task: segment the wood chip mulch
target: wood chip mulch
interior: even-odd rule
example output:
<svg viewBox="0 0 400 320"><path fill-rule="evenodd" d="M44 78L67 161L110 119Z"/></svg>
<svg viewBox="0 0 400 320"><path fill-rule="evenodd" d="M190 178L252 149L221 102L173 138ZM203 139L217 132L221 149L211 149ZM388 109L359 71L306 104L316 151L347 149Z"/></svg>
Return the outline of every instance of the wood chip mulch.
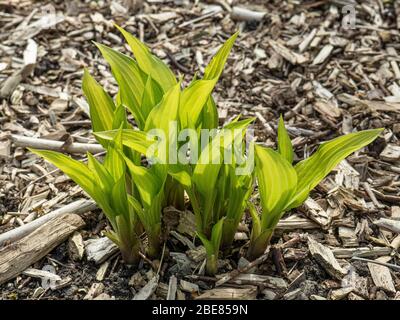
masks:
<svg viewBox="0 0 400 320"><path fill-rule="evenodd" d="M139 270L125 266L112 246L108 255L97 264L89 260L88 248L103 240L106 220L98 209L82 215L86 226L14 279L0 285L0 299L201 299L214 298L261 299L314 299L385 300L400 299L400 68L400 5L398 1L331 1L250 1L222 0L196 1L182 0L16 1L0 0L0 234L30 222L73 201L86 197L82 190L58 170L15 143L12 136L49 139L63 142L64 147L76 142L96 143L91 133L88 107L81 92L81 80L84 66L113 96L118 91L109 68L92 42L97 41L127 53L128 49L113 24L117 23L146 42L157 55L168 63L177 74L186 74L185 82L197 71L202 71L221 43L237 30L241 32L214 95L218 105L221 124L238 114L256 117L256 135L259 142L274 147L278 116L283 114L299 160L311 154L320 142L357 130L382 127L386 130L373 144L344 161L321 183L302 207L287 213L279 224L268 256L254 266L240 256L249 234L249 219L245 218L238 233L233 254L220 260L221 274L214 278L204 276L204 248L193 242L189 214L174 211L167 215L172 226L161 261L143 260ZM343 24L345 4L354 6L356 14L355 25L347 29ZM246 266L247 271L214 288L221 275ZM52 289L44 283L53 277L58 285ZM243 15L243 8L253 10L251 15ZM76 159L83 159L84 155L75 154Z"/></svg>

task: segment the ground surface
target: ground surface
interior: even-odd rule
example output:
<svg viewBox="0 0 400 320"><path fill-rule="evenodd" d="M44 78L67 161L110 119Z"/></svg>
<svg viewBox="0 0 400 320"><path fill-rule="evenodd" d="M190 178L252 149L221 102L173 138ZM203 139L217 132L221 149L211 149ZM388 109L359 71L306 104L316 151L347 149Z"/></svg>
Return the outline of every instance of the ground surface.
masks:
<svg viewBox="0 0 400 320"><path fill-rule="evenodd" d="M9 134L87 143L95 142L90 132L90 123L80 87L83 67L87 67L112 95L117 89L107 65L91 41L97 41L128 53L112 22L118 23L147 42L154 52L170 64L177 73L187 74L186 82L195 71L201 71L220 44L237 30L241 32L215 93L222 124L234 115L255 116L258 141L274 146L277 118L283 113L296 149L297 159L302 159L313 151L319 142L356 130L384 127L385 131L377 141L341 164L310 196L314 201L287 214L277 230L269 258L249 272L274 277L267 280L258 278L245 284L226 284L220 295L234 291L246 298L273 299L399 299L400 286L399 255L400 237L392 223L400 220L400 125L399 52L400 6L393 1L247 1L191 1L181 0L127 1L122 5L117 1L18 1L0 0L0 217L0 233L17 227L85 195L71 181L25 149L10 143ZM95 283L104 283L95 295L104 292L103 298L130 299L158 272L144 261L139 271L123 265L118 254L114 254L102 266L106 271L103 277L98 276L99 265L84 260L77 262L71 259L67 241L31 267L38 269L51 265L62 279L71 278L65 287L57 290L43 290L41 280L23 275L0 286L0 299L82 299ZM160 270L160 280L153 298L165 299L171 275L178 277L178 298L192 299L209 291L216 279L196 276L203 260L200 247L200 258L193 260L193 254L178 237L170 237L166 245ZM96 210L83 215L86 225L80 232L84 240L102 237L106 222L100 212ZM233 20L229 12L235 5L267 13L261 22ZM234 253L221 262L221 273L238 268L239 251L245 249L246 241L236 241ZM316 250L330 250L347 276L332 276L332 261L324 263ZM355 28L344 28L342 7L347 4L356 5ZM57 14L55 24L42 27L54 8ZM374 223L381 218L389 218L392 224L383 229ZM361 249L366 261L353 260L351 256L360 256ZM245 238L248 230L245 219L242 227ZM190 239L178 227L177 234ZM309 238L323 245L322 249Z"/></svg>

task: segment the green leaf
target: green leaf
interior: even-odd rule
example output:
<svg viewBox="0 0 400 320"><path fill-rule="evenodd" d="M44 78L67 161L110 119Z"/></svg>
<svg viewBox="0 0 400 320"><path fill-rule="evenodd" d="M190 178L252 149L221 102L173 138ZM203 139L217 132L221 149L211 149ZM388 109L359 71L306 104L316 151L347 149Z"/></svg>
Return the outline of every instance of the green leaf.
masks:
<svg viewBox="0 0 400 320"><path fill-rule="evenodd" d="M310 191L316 186L344 159L352 153L374 141L382 131L384 129L372 129L348 134L337 138L327 142L322 143L316 152L310 157L298 163L295 167L298 177L298 184L296 193L290 205L291 209L298 206L307 199Z"/></svg>
<svg viewBox="0 0 400 320"><path fill-rule="evenodd" d="M245 129L257 118L254 117L238 121L240 116L238 116L232 121L224 126L223 128L227 130L242 130L243 135L243 137L245 133Z"/></svg>
<svg viewBox="0 0 400 320"><path fill-rule="evenodd" d="M255 170L257 178L263 213L261 222L263 230L269 228L274 227L285 210L286 209L296 190L297 182L297 176L296 172L289 162L278 153L270 148L255 146L256 162L256 166Z"/></svg>
<svg viewBox="0 0 400 320"><path fill-rule="evenodd" d="M202 77L206 80L212 80L210 79L218 80L218 79L222 73L225 64L236 39L239 33L240 32L237 32L229 38L223 45L212 59L208 65L205 70L204 77Z"/></svg>
<svg viewBox="0 0 400 320"><path fill-rule="evenodd" d="M143 93L142 98L141 106L143 115L145 120L147 120L147 118L152 109L161 101L163 96L163 92L159 85L154 81L153 80L150 75L149 75L147 79Z"/></svg>
<svg viewBox="0 0 400 320"><path fill-rule="evenodd" d="M151 111L147 119L145 127L145 131L152 129L158 129L163 130L166 135L169 131L169 126L171 121L178 121L178 114L180 99L180 83L178 83L169 90L165 94L161 102L155 107Z"/></svg>
<svg viewBox="0 0 400 320"><path fill-rule="evenodd" d="M110 191L111 200L112 206L115 211L117 215L121 215L125 216L127 221L129 221L130 212L129 212L127 199L126 184L125 176L123 174L115 183Z"/></svg>
<svg viewBox="0 0 400 320"><path fill-rule="evenodd" d="M258 213L254 205L254 204L249 201L247 202L252 221L252 229L251 234L252 240L257 238L261 233L261 221Z"/></svg>
<svg viewBox="0 0 400 320"><path fill-rule="evenodd" d="M148 149L151 145L155 143L155 139L150 139L145 132L140 131L132 129L122 129L122 141L123 145L129 147L138 152L142 154L146 154ZM95 136L104 139L109 140L113 140L117 134L119 130L109 130L111 131L98 132L94 133Z"/></svg>
<svg viewBox="0 0 400 320"><path fill-rule="evenodd" d="M140 69L137 63L131 58L115 50L101 44L95 43L108 63L110 64L113 75L119 86L119 97L120 103L126 105L133 115L140 129L144 128L145 118L141 105L142 99L145 86L145 82L143 80L146 76Z"/></svg>
<svg viewBox="0 0 400 320"><path fill-rule="evenodd" d="M107 148L107 153L104 161L104 165L115 181L118 181L125 173L125 162L121 154L122 146L123 146L122 141L122 129L119 129L113 140L109 144Z"/></svg>
<svg viewBox="0 0 400 320"><path fill-rule="evenodd" d="M128 194L128 200L130 204L138 215L141 215L143 210L142 206L138 200L131 195Z"/></svg>
<svg viewBox="0 0 400 320"><path fill-rule="evenodd" d="M202 128L205 129L214 129L218 127L219 120L218 117L218 112L216 104L212 96L210 95L205 106L203 108L201 115Z"/></svg>
<svg viewBox="0 0 400 320"><path fill-rule="evenodd" d="M126 157L125 158L126 163L129 169L133 180L139 191L142 201L143 205L149 208L151 206L154 199L160 192L163 189L167 175L166 169L161 165L154 166L149 169L144 167L135 165L131 160Z"/></svg>
<svg viewBox="0 0 400 320"><path fill-rule="evenodd" d="M168 163L170 159L170 144L176 141L178 132L178 114L180 99L180 83L178 83L169 90L164 96L161 102L155 107L151 111L147 119L145 127L145 131L154 130L159 139L158 141L159 145L152 156L157 158L163 163ZM175 162L172 158L171 162Z"/></svg>
<svg viewBox="0 0 400 320"><path fill-rule="evenodd" d="M281 114L278 126L278 152L290 163L292 163L294 154L292 145L291 140L285 127L282 115Z"/></svg>
<svg viewBox="0 0 400 320"><path fill-rule="evenodd" d="M139 65L142 70L153 78L162 88L166 92L173 86L177 83L176 79L173 73L165 63L157 57L151 54L151 53L147 46L138 39L131 34L120 27L116 25L116 26L123 35L128 43Z"/></svg>
<svg viewBox="0 0 400 320"><path fill-rule="evenodd" d="M172 164L168 165L168 174L174 178L176 180L186 189L187 189L191 188L192 184L190 171L188 166L178 163L176 164Z"/></svg>
<svg viewBox="0 0 400 320"><path fill-rule="evenodd" d="M111 190L112 187L114 183L114 179L109 173L105 167L95 158L89 153L87 153L88 163L88 167L91 172L92 172L94 177L96 178L98 186L100 186L103 190L107 191Z"/></svg>
<svg viewBox="0 0 400 320"><path fill-rule="evenodd" d="M112 125L115 106L113 100L89 73L85 68L82 83L82 88L88 102L90 109L90 114L93 130L94 132L110 130L112 129Z"/></svg>
<svg viewBox="0 0 400 320"><path fill-rule="evenodd" d="M214 86L217 82L223 71L226 62L230 52L237 37L239 33L237 32L227 40L212 59L206 68L203 79L206 80L211 80L215 81ZM216 104L210 93L206 103L202 110L201 115L202 129L213 129L218 127L218 113Z"/></svg>
<svg viewBox="0 0 400 320"><path fill-rule="evenodd" d="M201 153L199 159L198 163L196 164L193 172L192 181L196 186L197 190L203 195L211 194L215 191L213 189L217 180L218 174L221 167L222 161L222 157L219 144L217 144L216 139L213 139L204 149Z"/></svg>
<svg viewBox="0 0 400 320"><path fill-rule="evenodd" d="M215 252L213 244L211 241L209 241L205 235L199 232L197 232L197 235L202 242L206 250L207 256L210 256L215 254Z"/></svg>
<svg viewBox="0 0 400 320"><path fill-rule="evenodd" d="M115 109L113 118L112 129L118 129L122 126L123 129L127 129L132 127L128 122L127 120L125 108L121 103L116 109Z"/></svg>
<svg viewBox="0 0 400 320"><path fill-rule="evenodd" d="M182 94L180 110L179 112L182 128L187 128L189 124L195 124L197 123L202 110L208 100L211 93L214 87L216 82L213 80L197 80L184 90Z"/></svg>
<svg viewBox="0 0 400 320"><path fill-rule="evenodd" d="M40 156L57 167L67 175L74 181L82 187L82 189L92 196L93 196L97 187L97 182L94 176L90 170L89 170L88 166L81 162L73 159L61 153L53 151L45 150L41 150L33 149L29 148L30 151Z"/></svg>
<svg viewBox="0 0 400 320"><path fill-rule="evenodd" d="M193 172L192 181L196 186L199 192L204 195L209 195L214 193L213 187L214 188L223 159L221 151L224 147L231 145L239 132L242 135L247 126L255 119L252 118L234 122L227 125L221 130L217 134L205 147L200 154L198 162L195 167Z"/></svg>
<svg viewBox="0 0 400 320"><path fill-rule="evenodd" d="M218 252L219 250L222 237L222 233L223 227L224 217L223 217L213 226L211 236L211 241L213 245L214 249L214 254Z"/></svg>

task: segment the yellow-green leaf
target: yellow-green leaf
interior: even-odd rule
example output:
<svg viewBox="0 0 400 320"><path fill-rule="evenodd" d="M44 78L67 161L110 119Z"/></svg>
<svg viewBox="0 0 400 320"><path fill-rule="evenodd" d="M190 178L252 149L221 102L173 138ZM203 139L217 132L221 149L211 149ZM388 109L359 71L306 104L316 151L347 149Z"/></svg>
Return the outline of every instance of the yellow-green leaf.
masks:
<svg viewBox="0 0 400 320"><path fill-rule="evenodd" d="M169 131L169 126L171 121L177 121L178 117L178 113L180 100L180 82L166 92L161 102L155 107L151 111L147 119L145 127L145 131L152 129L158 129L162 130L167 135Z"/></svg>
<svg viewBox="0 0 400 320"><path fill-rule="evenodd" d="M196 124L203 108L205 106L214 87L216 82L213 80L197 80L194 82L183 91L181 100L181 104L179 114L182 128L187 128L189 124Z"/></svg>
<svg viewBox="0 0 400 320"><path fill-rule="evenodd" d="M142 97L141 107L144 118L146 121L149 114L154 107L159 104L163 96L163 92L159 85L154 81L153 80L150 75L149 75L146 82Z"/></svg>
<svg viewBox="0 0 400 320"><path fill-rule="evenodd" d="M113 100L89 73L85 68L82 83L82 88L88 102L90 109L90 115L94 132L110 130L112 129L112 125L115 106Z"/></svg>
<svg viewBox="0 0 400 320"><path fill-rule="evenodd" d="M270 148L266 148L261 146L255 146L256 164L255 170L256 173L263 212L261 222L263 230L269 228L274 227L285 210L286 209L296 190L297 182L297 174L291 164L278 153Z"/></svg>
<svg viewBox="0 0 400 320"><path fill-rule="evenodd" d="M211 94L207 101L205 106L203 108L201 115L201 120L202 128L205 129L214 129L218 127L219 120L218 117L218 112L217 107L214 100Z"/></svg>
<svg viewBox="0 0 400 320"><path fill-rule="evenodd" d="M113 177L114 181L118 181L125 173L125 162L122 155L122 146L123 148L122 139L122 129L119 129L113 140L109 144L107 148L107 153L104 161L104 165L107 169L111 176Z"/></svg>
<svg viewBox="0 0 400 320"><path fill-rule="evenodd" d="M227 40L212 59L206 68L203 79L206 80L212 80L216 83L221 75L226 62L230 52L239 33L237 32ZM209 97L205 105L202 110L201 115L202 129L213 129L218 127L218 114L217 107L210 93Z"/></svg>
<svg viewBox="0 0 400 320"><path fill-rule="evenodd" d="M173 73L165 63L157 57L152 54L147 46L134 36L120 27L116 26L123 35L128 43L141 69L146 73L151 76L154 80L158 82L165 92L169 90L173 86L177 83L176 79Z"/></svg>
<svg viewBox="0 0 400 320"><path fill-rule="evenodd" d="M92 173L89 169L88 166L83 163L61 153L53 151L46 150L28 149L32 152L40 156L57 167L67 175L74 181L82 187L87 193L92 194L96 187L96 180Z"/></svg>
<svg viewBox="0 0 400 320"><path fill-rule="evenodd" d="M309 192L323 180L340 162L352 153L374 141L382 131L384 129L372 129L348 134L337 138L327 142L322 143L316 152L310 157L298 163L295 167L298 177L298 184L296 194L292 201L290 207L294 208L298 206L307 199Z"/></svg>
<svg viewBox="0 0 400 320"><path fill-rule="evenodd" d="M110 65L113 75L119 86L119 97L120 103L124 104L132 113L140 129L142 129L145 123L145 119L141 105L142 98L145 86L144 79L146 76L140 69L137 63L131 58L115 50L101 44L96 43L103 56Z"/></svg>
<svg viewBox="0 0 400 320"><path fill-rule="evenodd" d="M140 131L132 129L122 129L122 141L123 145L129 147L138 152L142 154L146 154L148 149L151 145L155 143L155 139L150 139L145 132ZM94 133L94 135L103 139L109 140L113 140L117 134L119 130L112 130L108 131Z"/></svg>
<svg viewBox="0 0 400 320"><path fill-rule="evenodd" d="M139 191L142 202L148 209L151 206L154 199L160 192L164 185L166 177L166 170L160 166L156 166L149 169L144 167L135 165L131 160L126 157L125 156L125 160L131 174L134 183L137 187Z"/></svg>
<svg viewBox="0 0 400 320"><path fill-rule="evenodd" d="M204 77L205 80L212 80L210 79L218 80L218 79L222 73L225 64L236 39L239 33L240 32L237 32L229 38L223 45L212 59L208 65L205 70Z"/></svg>
<svg viewBox="0 0 400 320"><path fill-rule="evenodd" d="M285 127L282 115L281 114L278 126L278 152L290 163L294 162L293 161L293 154L294 156L291 140Z"/></svg>

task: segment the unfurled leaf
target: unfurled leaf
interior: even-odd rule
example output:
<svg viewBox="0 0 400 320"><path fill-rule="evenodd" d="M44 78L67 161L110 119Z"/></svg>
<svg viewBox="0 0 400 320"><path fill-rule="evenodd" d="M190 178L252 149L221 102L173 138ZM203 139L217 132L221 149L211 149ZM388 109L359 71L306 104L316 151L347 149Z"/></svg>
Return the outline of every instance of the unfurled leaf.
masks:
<svg viewBox="0 0 400 320"><path fill-rule="evenodd" d="M146 133L144 132L132 129L122 129L122 144L142 154L146 154L149 147L155 143L155 139L150 139ZM111 131L98 132L94 133L95 136L107 140L113 140L118 133L119 130L109 130Z"/></svg>
<svg viewBox="0 0 400 320"><path fill-rule="evenodd" d="M182 127L186 128L193 124L195 125L198 121L200 115L204 106L205 106L214 87L216 82L213 80L197 80L188 87L183 91L181 100L181 104L179 112L180 119Z"/></svg>
<svg viewBox="0 0 400 320"><path fill-rule="evenodd" d="M175 142L174 137L177 137L178 131L178 113L180 101L180 83L178 83L169 90L164 96L161 102L155 107L151 111L146 121L145 130L157 136L159 140L158 139L159 146L156 151L152 156L164 163L168 163L170 159L170 144ZM175 162L172 158L171 162Z"/></svg>
<svg viewBox="0 0 400 320"><path fill-rule="evenodd" d="M120 128L112 141L111 139L107 149L107 153L104 160L104 165L115 181L120 180L121 177L125 175L125 162L120 152L123 146L122 141L122 131Z"/></svg>
<svg viewBox="0 0 400 320"><path fill-rule="evenodd" d="M136 61L129 57L121 53L106 46L96 43L96 44L109 64L110 64L113 75L119 86L119 91L118 96L121 104L125 104L132 113L140 129L144 127L145 119L144 113L141 106L142 98L145 86L145 80L148 76L141 71Z"/></svg>
<svg viewBox="0 0 400 320"><path fill-rule="evenodd" d="M178 163L176 164L169 164L168 167L168 174L174 178L177 181L186 189L187 189L191 188L192 184L191 177L191 173L189 172L190 168L187 166Z"/></svg>
<svg viewBox="0 0 400 320"><path fill-rule="evenodd" d="M163 96L163 92L159 85L152 79L150 75L149 75L146 82L143 93L141 103L141 109L145 120L147 120L147 118L152 109L161 101Z"/></svg>
<svg viewBox="0 0 400 320"><path fill-rule="evenodd" d="M201 114L201 118L202 128L205 129L214 129L218 127L218 111L214 100L211 95L210 95L205 106L204 106Z"/></svg>
<svg viewBox="0 0 400 320"><path fill-rule="evenodd" d="M61 153L53 151L46 150L28 149L32 152L40 156L57 167L67 175L74 181L81 186L83 190L84 190L92 196L94 192L97 187L97 182L94 176L87 166L83 163Z"/></svg>
<svg viewBox="0 0 400 320"><path fill-rule="evenodd" d="M125 157L125 160L131 174L133 180L139 191L142 200L145 206L150 207L154 197L158 195L162 189L164 185L167 174L166 170L167 169L160 165L148 169L144 167L135 165L131 160Z"/></svg>
<svg viewBox="0 0 400 320"><path fill-rule="evenodd" d="M126 178L123 174L118 180L116 180L111 190L111 200L112 206L117 213L126 217L127 221L130 214L129 212L126 188Z"/></svg>
<svg viewBox="0 0 400 320"><path fill-rule="evenodd" d="M214 248L213 243L209 240L207 238L204 234L198 232L197 235L202 242L206 250L207 255L213 255L215 251Z"/></svg>
<svg viewBox="0 0 400 320"><path fill-rule="evenodd" d="M128 129L133 127L128 123L126 115L125 107L121 104L115 109L113 117L112 129L118 129L122 127L124 129Z"/></svg>
<svg viewBox="0 0 400 320"><path fill-rule="evenodd" d="M111 190L112 187L115 182L114 178L100 162L94 157L89 153L87 153L88 163L88 167L91 172L96 179L97 185L98 186L104 190Z"/></svg>
<svg viewBox="0 0 400 320"><path fill-rule="evenodd" d="M180 83L179 83L169 89L165 94L161 102L157 106L153 108L148 116L145 127L145 131L153 129L157 129L162 131L166 134L168 134L171 121L177 121L178 117L178 113L180 101Z"/></svg>
<svg viewBox="0 0 400 320"><path fill-rule="evenodd" d="M237 32L227 40L212 59L206 68L203 79L206 80L213 80L216 84L219 79L223 71L226 62L230 52L239 33ZM210 93L206 103L203 108L200 116L202 123L202 129L212 129L217 128L218 124L218 113L216 105Z"/></svg>
<svg viewBox="0 0 400 320"><path fill-rule="evenodd" d="M278 152L290 163L294 162L293 161L293 156L294 154L292 145L291 141L284 124L283 118L281 115L280 118L278 126Z"/></svg>
<svg viewBox="0 0 400 320"><path fill-rule="evenodd" d="M278 153L270 148L255 146L256 164L256 173L263 212L262 219L262 229L270 228L276 222L277 222L287 207L290 200L296 191L297 181L297 174L291 164Z"/></svg>
<svg viewBox="0 0 400 320"><path fill-rule="evenodd" d="M262 230L261 225L261 220L253 203L249 202L247 203L248 205L249 210L252 220L252 232L251 234L254 239L255 239L260 235Z"/></svg>
<svg viewBox="0 0 400 320"><path fill-rule="evenodd" d="M222 218L213 226L211 236L211 241L213 245L214 249L214 252L218 252L219 250L222 237L222 233L223 227L224 218Z"/></svg>
<svg viewBox="0 0 400 320"><path fill-rule="evenodd" d="M247 120L237 121L226 126L220 131L217 134L207 145L202 151L199 157L198 163L196 165L193 172L192 180L199 192L205 195L214 193L213 187L214 188L223 159L222 149L226 146L231 145L234 140L236 135L242 136L244 131L253 120L254 119L245 119Z"/></svg>
<svg viewBox="0 0 400 320"><path fill-rule="evenodd" d="M342 136L327 142L322 143L316 152L310 157L298 163L295 167L298 178L298 183L296 193L290 205L291 209L298 206L307 199L309 192L323 180L331 170L332 170L344 159L352 153L360 149L375 140L382 131L382 129L374 129L349 134Z"/></svg>
<svg viewBox="0 0 400 320"><path fill-rule="evenodd" d="M113 118L115 107L113 100L89 73L85 68L82 83L82 89L85 95L89 105L92 124L94 132L111 130L112 128Z"/></svg>
<svg viewBox="0 0 400 320"><path fill-rule="evenodd" d="M128 43L140 67L144 72L152 77L162 88L164 92L168 91L169 89L177 83L176 79L173 73L168 66L157 57L152 55L148 47L131 34L120 27L116 26L123 35Z"/></svg>
<svg viewBox="0 0 400 320"><path fill-rule="evenodd" d="M230 52L239 33L240 32L237 32L227 40L212 59L206 68L204 73L204 77L202 77L206 80L212 80L210 79L218 80L219 76L221 75Z"/></svg>

